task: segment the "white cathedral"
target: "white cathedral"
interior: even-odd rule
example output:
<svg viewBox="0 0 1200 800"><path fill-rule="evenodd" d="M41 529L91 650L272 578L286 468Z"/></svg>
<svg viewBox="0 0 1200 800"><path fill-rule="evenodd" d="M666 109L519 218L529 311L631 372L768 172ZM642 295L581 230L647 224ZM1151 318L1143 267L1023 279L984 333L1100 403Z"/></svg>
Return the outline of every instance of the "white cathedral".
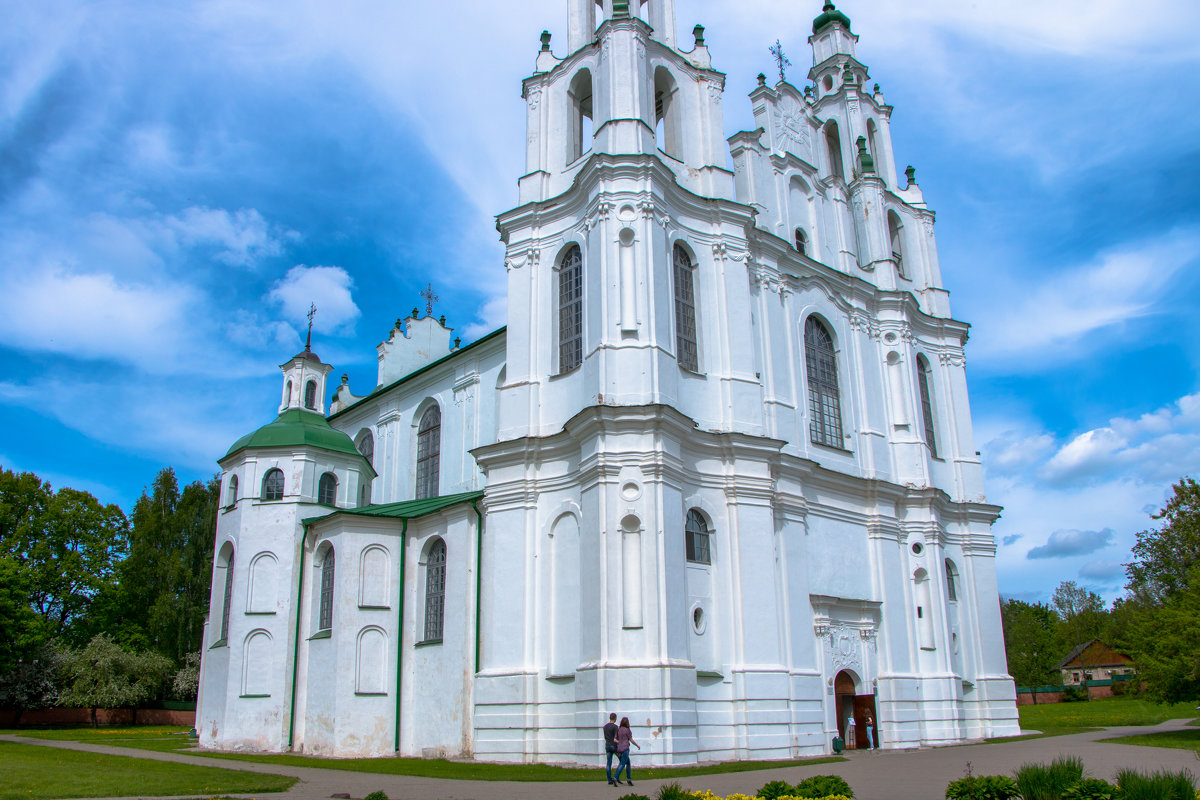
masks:
<svg viewBox="0 0 1200 800"><path fill-rule="evenodd" d="M523 81L529 135L518 205L497 217L507 273L509 325L466 345L441 320L415 310L379 346L376 388L356 397L344 376L326 409L328 366L307 348L284 365L279 417L236 442L222 459L222 495L197 721L203 747L356 756L400 754L517 762L596 763L602 751L599 729L610 711L630 717L647 764L797 757L830 753L835 738L863 747L866 714L878 720L878 745L907 748L1019 733L1013 681L1006 673L991 527L1001 509L986 502L969 410L963 350L969 326L952 318L939 270L931 212L910 168L902 186L890 138L891 107L869 79L848 17L828 3L812 25L810 84L760 83L749 95L756 128L723 139L724 74L713 70L700 25L687 47L675 38L674 0L569 0L569 36L560 57L544 32L534 74Z"/></svg>

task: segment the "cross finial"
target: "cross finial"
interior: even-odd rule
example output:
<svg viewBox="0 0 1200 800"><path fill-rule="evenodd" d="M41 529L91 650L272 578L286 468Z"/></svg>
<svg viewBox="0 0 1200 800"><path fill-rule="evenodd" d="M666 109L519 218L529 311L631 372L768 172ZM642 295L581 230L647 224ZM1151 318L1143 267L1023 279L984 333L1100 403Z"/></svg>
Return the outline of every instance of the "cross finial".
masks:
<svg viewBox="0 0 1200 800"><path fill-rule="evenodd" d="M432 315L433 305L434 303L439 301L440 299L433 291L431 284L427 284L427 287L420 292L420 296L426 301L426 310L427 316Z"/></svg>
<svg viewBox="0 0 1200 800"><path fill-rule="evenodd" d="M311 336L313 321L316 311L315 303L310 304L310 310L307 312L308 326L305 351L310 353L311 349Z"/></svg>
<svg viewBox="0 0 1200 800"><path fill-rule="evenodd" d="M786 80L785 72L786 68L792 65L789 59L785 55L780 41L778 38L775 44L769 48L769 51L774 58L776 62L780 77L780 83Z"/></svg>

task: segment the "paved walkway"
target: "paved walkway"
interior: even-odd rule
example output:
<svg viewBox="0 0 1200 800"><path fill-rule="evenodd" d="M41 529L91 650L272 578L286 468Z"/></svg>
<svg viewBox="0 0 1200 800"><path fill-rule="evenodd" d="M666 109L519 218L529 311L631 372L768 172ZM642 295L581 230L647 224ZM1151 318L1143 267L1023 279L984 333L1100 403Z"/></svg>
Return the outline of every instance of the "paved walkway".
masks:
<svg viewBox="0 0 1200 800"><path fill-rule="evenodd" d="M687 788L708 788L720 795L738 792L752 794L769 780L783 780L794 783L814 774L839 774L852 786L857 800L941 800L948 783L964 774L969 761L975 774L1010 774L1023 763L1048 761L1061 753L1081 757L1091 775L1111 780L1116 770L1128 766L1145 770L1186 769L1200 775L1200 761L1194 751L1098 743L1099 738L1186 728L1189 720L1174 720L1154 726L1108 728L1102 731L1041 739L905 751L849 751L847 762L738 773L699 776L678 780ZM301 779L288 793L261 796L283 800L326 800L338 792L358 798L380 789L392 800L613 800L633 791L653 797L659 786L672 780L637 781L636 755L634 759L635 787L609 788L600 769L594 784L576 782L556 783L459 781L232 761L128 748L2 735L1 740L86 751L293 776Z"/></svg>

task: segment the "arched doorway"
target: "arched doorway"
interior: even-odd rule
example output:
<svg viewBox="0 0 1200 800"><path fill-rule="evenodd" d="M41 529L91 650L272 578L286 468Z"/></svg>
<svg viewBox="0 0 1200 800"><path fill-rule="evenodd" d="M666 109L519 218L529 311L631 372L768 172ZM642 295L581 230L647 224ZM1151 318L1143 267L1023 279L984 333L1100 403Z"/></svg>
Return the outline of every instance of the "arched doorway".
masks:
<svg viewBox="0 0 1200 800"><path fill-rule="evenodd" d="M834 678L835 709L838 733L846 749L865 749L879 746L878 720L874 695L861 693L862 682L852 670L841 670ZM876 724L868 726L868 720L872 721ZM870 727L870 741L868 741L868 727ZM854 724L849 723L853 718Z"/></svg>

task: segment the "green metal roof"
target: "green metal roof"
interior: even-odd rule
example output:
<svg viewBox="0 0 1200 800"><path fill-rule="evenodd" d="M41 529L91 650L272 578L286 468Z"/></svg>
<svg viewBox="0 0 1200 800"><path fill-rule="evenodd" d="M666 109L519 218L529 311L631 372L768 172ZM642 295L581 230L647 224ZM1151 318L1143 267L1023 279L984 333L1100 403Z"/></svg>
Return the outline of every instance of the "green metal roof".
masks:
<svg viewBox="0 0 1200 800"><path fill-rule="evenodd" d="M823 8L823 13L814 19L812 30L813 34L817 34L821 29L834 22L840 23L845 27L847 31L851 31L851 22L848 16L837 10L832 2L826 2Z"/></svg>
<svg viewBox="0 0 1200 800"><path fill-rule="evenodd" d="M303 409L292 408L283 412L272 422L237 440L226 454L226 458L246 448L287 447L304 446L363 458L346 433L333 429L323 415Z"/></svg>
<svg viewBox="0 0 1200 800"><path fill-rule="evenodd" d="M352 509L338 509L333 513L346 515L411 519L434 513L448 507L481 499L484 494L482 490L387 504L373 505ZM304 523L329 518L327 516L305 519Z"/></svg>

